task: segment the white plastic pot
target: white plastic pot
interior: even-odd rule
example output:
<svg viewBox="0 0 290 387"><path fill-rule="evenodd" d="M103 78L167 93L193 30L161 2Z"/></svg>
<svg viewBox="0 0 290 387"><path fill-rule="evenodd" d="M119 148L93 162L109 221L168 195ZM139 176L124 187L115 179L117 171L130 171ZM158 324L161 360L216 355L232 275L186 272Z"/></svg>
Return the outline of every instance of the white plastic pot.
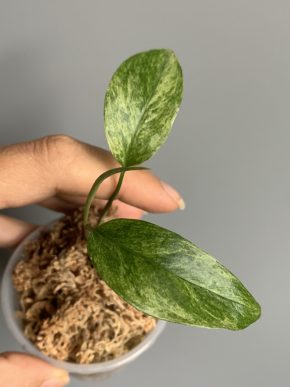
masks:
<svg viewBox="0 0 290 387"><path fill-rule="evenodd" d="M127 353L113 360L97 363L85 365L56 360L45 355L31 342L23 334L21 321L16 316L16 312L19 308L18 295L12 283L12 275L15 265L23 256L23 246L28 241L36 238L45 227L40 227L34 231L19 245L10 258L5 269L2 281L1 298L1 303L5 320L10 330L15 338L21 346L24 351L37 356L55 366L66 370L71 374L79 378L84 379L90 378L97 379L103 379L109 376L114 372L132 361L138 357L152 345L163 330L166 324L164 321L159 320L153 330L144 338L142 342ZM46 228L51 226L49 224Z"/></svg>

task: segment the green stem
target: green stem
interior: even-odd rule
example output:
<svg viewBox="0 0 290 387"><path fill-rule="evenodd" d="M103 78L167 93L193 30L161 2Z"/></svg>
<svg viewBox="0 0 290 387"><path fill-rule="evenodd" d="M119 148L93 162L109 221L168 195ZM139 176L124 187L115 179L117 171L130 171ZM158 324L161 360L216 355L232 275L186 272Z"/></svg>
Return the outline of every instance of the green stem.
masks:
<svg viewBox="0 0 290 387"><path fill-rule="evenodd" d="M120 174L118 182L116 188L109 199L105 206L102 210L97 224L99 225L106 214L107 214L111 207L113 202L116 198L121 188L125 173L126 170L124 168L123 170Z"/></svg>
<svg viewBox="0 0 290 387"><path fill-rule="evenodd" d="M117 173L121 173L118 183L118 184L115 190L109 199L108 203L107 204L104 209L108 206L109 203L112 204L112 202L120 190L125 171L138 170L146 170L149 168L141 167L137 167L131 166L133 167L123 167L115 168L105 172L97 178L92 187L87 197L84 207L84 212L83 216L84 226L88 228L88 220L90 208L94 199L96 193L102 182L107 178ZM120 185L119 189L117 193L115 193L119 185L120 182ZM123 174L122 179L121 178L121 174L122 176ZM111 200L112 196L114 198ZM106 211L106 213L108 209L107 207Z"/></svg>
<svg viewBox="0 0 290 387"><path fill-rule="evenodd" d="M116 168L105 172L97 178L92 187L87 197L84 208L84 217L83 215L84 226L86 227L88 224L89 211L94 198L97 191L102 182L107 178L113 175L122 171L123 169L121 166L120 168Z"/></svg>

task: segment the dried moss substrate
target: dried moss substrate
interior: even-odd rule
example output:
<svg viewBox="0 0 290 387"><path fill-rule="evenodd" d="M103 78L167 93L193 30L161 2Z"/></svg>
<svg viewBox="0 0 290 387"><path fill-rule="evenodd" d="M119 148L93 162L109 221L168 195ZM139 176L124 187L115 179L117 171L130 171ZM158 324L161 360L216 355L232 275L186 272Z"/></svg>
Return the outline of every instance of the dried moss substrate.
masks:
<svg viewBox="0 0 290 387"><path fill-rule="evenodd" d="M145 335L155 327L156 322L154 318L145 315L128 304L118 296L99 278L88 257L82 225L82 212L78 210L55 223L51 230L44 231L37 240L29 242L25 248L24 258L15 267L13 278L14 285L19 293L21 309L18 313L23 322L24 334L45 354L56 359L84 364L104 361L112 359L125 353L141 342Z"/></svg>

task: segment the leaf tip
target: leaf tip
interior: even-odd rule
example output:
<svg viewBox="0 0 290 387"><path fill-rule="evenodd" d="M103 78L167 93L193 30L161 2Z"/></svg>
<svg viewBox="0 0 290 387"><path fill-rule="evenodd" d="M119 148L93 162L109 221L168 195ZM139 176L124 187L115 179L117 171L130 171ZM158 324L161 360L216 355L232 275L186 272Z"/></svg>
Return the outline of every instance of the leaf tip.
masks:
<svg viewBox="0 0 290 387"><path fill-rule="evenodd" d="M236 327L232 330L241 330L245 329L257 321L261 316L261 307L259 303L254 299L253 300L249 305L247 310L243 318L242 318L238 321Z"/></svg>

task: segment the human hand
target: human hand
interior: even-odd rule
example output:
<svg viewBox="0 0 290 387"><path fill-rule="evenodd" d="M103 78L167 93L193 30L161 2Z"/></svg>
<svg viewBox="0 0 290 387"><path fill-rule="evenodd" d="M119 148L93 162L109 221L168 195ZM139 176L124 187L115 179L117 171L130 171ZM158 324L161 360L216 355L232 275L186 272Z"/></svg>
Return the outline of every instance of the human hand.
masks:
<svg viewBox="0 0 290 387"><path fill-rule="evenodd" d="M109 152L78 141L66 136L58 135L46 137L33 141L0 148L0 209L23 206L35 203L60 212L67 212L84 203L88 192L96 178L106 170L119 166ZM147 171L130 171L125 176L123 184L117 200L119 217L140 218L145 211L152 212L169 212L184 207L184 203L179 194L171 187ZM46 387L59 387L68 382L68 376L65 371L56 369L39 359L23 354L10 353L0 355L0 386L23 387L30 387L47 386L40 384L47 380L54 379L59 380L59 384L51 384ZM37 226L36 225L0 215L0 247L12 247L16 245ZM95 204L102 207L113 191L116 185L118 176L115 175L104 181L97 193Z"/></svg>

